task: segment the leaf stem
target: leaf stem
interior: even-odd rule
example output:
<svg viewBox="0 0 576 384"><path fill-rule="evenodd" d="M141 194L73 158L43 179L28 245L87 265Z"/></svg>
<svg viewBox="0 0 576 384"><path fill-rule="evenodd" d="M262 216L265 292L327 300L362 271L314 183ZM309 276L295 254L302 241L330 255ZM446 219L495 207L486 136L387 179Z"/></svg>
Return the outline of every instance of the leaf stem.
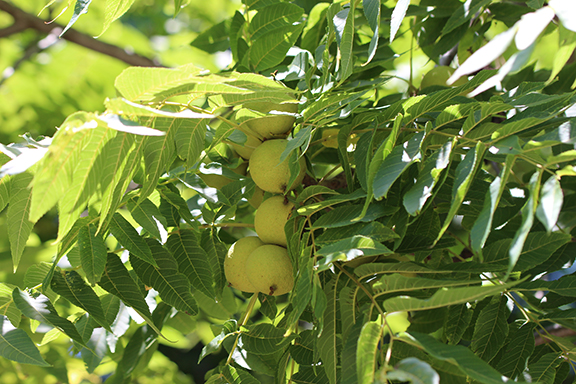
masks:
<svg viewBox="0 0 576 384"><path fill-rule="evenodd" d="M256 302L258 297L258 293L254 293L251 298L246 310L245 314L242 319L239 325L239 330L232 348L226 361L225 365L229 365L231 363L233 354L238 344L241 334L240 327L245 326L251 314Z"/></svg>

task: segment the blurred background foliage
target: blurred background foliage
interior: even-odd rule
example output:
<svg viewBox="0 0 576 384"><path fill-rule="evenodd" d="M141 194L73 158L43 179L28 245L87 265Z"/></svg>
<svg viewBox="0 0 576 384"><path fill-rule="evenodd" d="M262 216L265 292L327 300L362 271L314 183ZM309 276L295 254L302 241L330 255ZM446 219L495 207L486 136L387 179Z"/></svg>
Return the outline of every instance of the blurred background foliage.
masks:
<svg viewBox="0 0 576 384"><path fill-rule="evenodd" d="M105 98L115 96L114 79L128 64L61 39L45 36L32 28L0 39L0 142L5 144L20 141L19 136L27 132L33 137L43 135L52 136L68 114L78 111L103 111ZM201 32L231 17L243 4L238 0L183 1L183 7L176 12L174 1L137 0L125 16L117 21L98 39L150 58L160 65L171 67L189 63L214 71L224 68L231 62L230 54L226 52L210 54L189 45ZM214 325L227 319L231 313L216 307L212 313L205 313L194 320L179 315L170 320L163 331L170 340L180 340L176 345L165 341L157 348L164 353L154 353L137 368L143 372L133 383L200 383L211 360L207 358L202 361L207 367L197 367L196 363L201 349L218 331ZM86 373L82 360L74 358L72 351L67 350L68 340L61 336L62 342L46 344L52 333L30 333L41 346L41 352L54 367L49 369L21 365L0 358L0 384L25 383L102 383L117 365L103 363L91 374ZM413 17L406 17L389 51L394 60L388 61L385 74L396 77L386 85L388 93L399 97L417 91L423 74L435 66L433 46L419 47L412 39L426 37L411 33ZM0 281L21 286L31 265L44 261L50 262L54 254L52 242L56 237L58 224L55 212L50 212L36 224L18 271L13 275L8 237L0 237ZM511 84L523 81L546 81L558 47L558 29L550 25L541 37L541 42L534 53L531 66L507 79ZM66 0L58 0L42 11L48 0L13 0L9 2L29 13L48 20L57 17L57 22L65 25L73 13ZM99 36L103 25L105 1L94 1L73 28L91 36ZM479 36L491 38L510 27L520 17L510 12L510 23L493 19L482 20L477 31L467 31L472 41ZM550 93L568 91L576 73L575 64L571 62L560 74L560 81L550 85ZM298 0L294 2L308 13L320 0ZM11 25L12 18L0 10L0 30ZM6 212L0 213L0 233L6 233ZM391 12L396 0L382 1L383 10ZM382 23L383 41L389 28L389 17ZM76 308L57 308L62 313L74 314ZM439 1L411 0L412 6ZM503 56L506 60L515 52L512 46ZM509 11L494 6L493 13ZM120 344L115 356L121 356L123 348ZM484 41L472 42L476 50ZM414 9L410 8L407 15L414 16ZM126 332L134 332L135 326ZM39 334L45 335L37 341Z"/></svg>

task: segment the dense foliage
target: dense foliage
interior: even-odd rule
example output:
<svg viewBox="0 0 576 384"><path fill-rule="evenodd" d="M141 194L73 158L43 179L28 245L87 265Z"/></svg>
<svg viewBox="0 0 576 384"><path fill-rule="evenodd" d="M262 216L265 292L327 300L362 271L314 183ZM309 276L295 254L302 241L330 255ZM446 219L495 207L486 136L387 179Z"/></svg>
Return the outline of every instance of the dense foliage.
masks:
<svg viewBox="0 0 576 384"><path fill-rule="evenodd" d="M111 383L190 382L157 360L159 344L189 348L204 340L200 360L224 350L205 378L206 383L501 383L511 380L553 384L572 380L576 309L573 305L576 210L576 61L576 7L571 0L531 1L452 0L319 2L313 1L243 0L235 14L189 39L190 46L207 54L229 51L233 62L223 70L206 70L193 58L175 68L128 67L117 76L103 108L69 114L52 137L33 137L1 147L0 201L14 273L6 273L0 285L0 381L5 382L102 382ZM288 295L246 294L228 286L223 265L227 250L236 240L254 234L254 197L259 191L251 177L234 171L246 161L221 149L242 147L250 138L249 123L279 115L297 117L280 160L289 162L290 186L304 167L307 171L302 184L284 195L295 206L284 228L295 286ZM107 0L98 32L138 19L139 1ZM51 215L59 218L55 244L39 238L42 219ZM80 26L91 1L76 0L69 28ZM298 112L258 111L257 103L298 104ZM456 69L434 72L421 87L422 75L435 66ZM186 12L186 2L175 0L174 8ZM228 178L215 188L213 175ZM65 4L51 4L55 15Z"/></svg>

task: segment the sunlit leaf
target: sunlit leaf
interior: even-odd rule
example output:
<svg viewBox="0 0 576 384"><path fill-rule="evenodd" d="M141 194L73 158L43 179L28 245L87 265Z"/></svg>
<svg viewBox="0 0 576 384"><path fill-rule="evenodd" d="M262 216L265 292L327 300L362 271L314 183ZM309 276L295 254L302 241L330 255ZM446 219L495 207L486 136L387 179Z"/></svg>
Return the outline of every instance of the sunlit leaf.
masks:
<svg viewBox="0 0 576 384"><path fill-rule="evenodd" d="M187 278L183 274L178 272L178 266L176 261L173 256L156 241L151 239L146 239L157 263L158 267L153 266L134 256L130 255L130 261L139 278L147 285L157 290L164 301L178 309L192 315L196 314L198 310L196 302L190 292L190 285Z"/></svg>

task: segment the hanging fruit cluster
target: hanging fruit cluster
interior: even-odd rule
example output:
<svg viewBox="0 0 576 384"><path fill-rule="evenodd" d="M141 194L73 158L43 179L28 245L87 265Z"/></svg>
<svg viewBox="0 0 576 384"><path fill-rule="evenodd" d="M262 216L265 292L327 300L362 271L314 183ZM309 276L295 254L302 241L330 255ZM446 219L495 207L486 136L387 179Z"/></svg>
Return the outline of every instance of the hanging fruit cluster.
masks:
<svg viewBox="0 0 576 384"><path fill-rule="evenodd" d="M227 159L232 171L237 174L250 177L255 182L255 191L249 201L256 210L254 224L257 235L241 238L229 248L224 264L224 271L230 286L245 292L280 296L291 291L294 284L292 269L292 263L287 250L287 241L284 228L295 206L288 198L289 192L301 184L306 173L306 163L303 156L298 161L299 172L295 177L291 177L289 158L281 158L289 143L286 137L293 127L298 109L298 104L294 103L275 104L268 102L250 102L243 105L235 114L239 123L234 134L247 137L242 144L235 142L217 144L208 154L210 160ZM208 186L219 189L234 181L224 175L202 174L200 176ZM268 198L264 200L265 192Z"/></svg>

